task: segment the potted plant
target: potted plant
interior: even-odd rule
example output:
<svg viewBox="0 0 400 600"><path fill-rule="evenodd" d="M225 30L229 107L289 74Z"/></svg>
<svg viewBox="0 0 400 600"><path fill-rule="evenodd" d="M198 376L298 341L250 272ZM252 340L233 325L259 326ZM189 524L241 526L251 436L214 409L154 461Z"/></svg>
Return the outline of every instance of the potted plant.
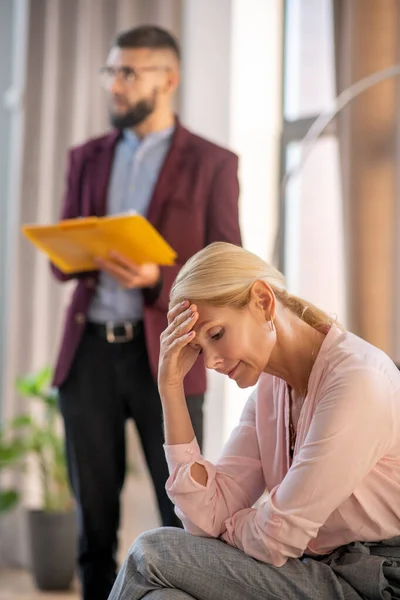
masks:
<svg viewBox="0 0 400 600"><path fill-rule="evenodd" d="M29 509L28 514L28 523L33 576L38 587L43 590L60 590L69 588L74 575L76 554L76 516L68 482L63 436L60 431L57 391L50 387L52 376L52 370L46 367L31 375L19 377L16 382L16 388L20 395L32 399L37 406L33 406L29 414L22 415L2 426L0 430L0 470L25 468L28 457L35 459L40 474L42 505L41 509ZM0 490L0 514L9 510L19 502L20 495L17 489L11 488Z"/></svg>

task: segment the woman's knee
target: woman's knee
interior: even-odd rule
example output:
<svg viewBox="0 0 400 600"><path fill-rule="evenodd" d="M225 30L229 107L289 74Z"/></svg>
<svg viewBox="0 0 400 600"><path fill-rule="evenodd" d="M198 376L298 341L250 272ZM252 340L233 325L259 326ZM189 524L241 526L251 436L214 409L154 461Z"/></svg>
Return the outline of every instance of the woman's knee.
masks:
<svg viewBox="0 0 400 600"><path fill-rule="evenodd" d="M184 538L190 535L182 529L167 527L163 527L144 532L136 539L129 550L128 561L133 562L137 571L138 571L149 581L155 578L154 583L160 583L159 576L163 573L165 568L173 562L177 560L176 551L182 545Z"/></svg>

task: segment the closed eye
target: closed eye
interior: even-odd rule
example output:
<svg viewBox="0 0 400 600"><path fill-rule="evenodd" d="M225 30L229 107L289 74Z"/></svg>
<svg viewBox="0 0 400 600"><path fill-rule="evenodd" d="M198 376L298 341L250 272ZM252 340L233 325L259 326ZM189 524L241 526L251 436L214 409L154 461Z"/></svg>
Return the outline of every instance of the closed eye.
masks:
<svg viewBox="0 0 400 600"><path fill-rule="evenodd" d="M224 331L222 328L219 332L211 336L212 341L213 340L217 340L221 339L224 333Z"/></svg>

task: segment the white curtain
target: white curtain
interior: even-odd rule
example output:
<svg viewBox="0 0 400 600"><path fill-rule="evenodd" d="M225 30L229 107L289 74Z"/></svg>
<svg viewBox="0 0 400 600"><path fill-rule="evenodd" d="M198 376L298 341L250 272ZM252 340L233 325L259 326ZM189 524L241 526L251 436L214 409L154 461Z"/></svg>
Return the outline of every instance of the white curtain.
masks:
<svg viewBox="0 0 400 600"><path fill-rule="evenodd" d="M98 83L98 69L104 62L116 31L143 24L155 24L165 27L180 37L181 0L30 0L26 40L18 40L27 46L25 88L20 109L22 145L18 183L11 189L7 202L13 203L15 219L7 253L9 262L14 266L8 281L6 327L6 353L1 383L3 416L7 418L17 413L22 407L14 391L14 380L17 375L54 362L59 340L61 320L71 288L54 283L50 275L46 258L30 246L18 232L22 223L49 223L57 220L64 186L67 147L107 130L108 124L105 97ZM21 563L27 560L22 511L0 524L0 533L3 561ZM33 498L37 487L33 478L31 485Z"/></svg>

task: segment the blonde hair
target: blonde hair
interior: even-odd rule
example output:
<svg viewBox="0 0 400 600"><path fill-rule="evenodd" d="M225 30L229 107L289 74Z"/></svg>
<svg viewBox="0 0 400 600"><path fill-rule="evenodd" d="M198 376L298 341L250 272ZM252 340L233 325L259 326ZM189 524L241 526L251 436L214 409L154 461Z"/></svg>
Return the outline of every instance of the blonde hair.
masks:
<svg viewBox="0 0 400 600"><path fill-rule="evenodd" d="M224 242L214 242L197 253L186 262L178 274L171 290L170 297L170 308L188 298L194 304L205 303L217 307L227 307L242 309L249 303L252 285L258 280L263 280L270 286L279 302L312 327L317 329L332 325L334 319L313 304L287 292L283 275L279 271L256 255L238 246Z"/></svg>

